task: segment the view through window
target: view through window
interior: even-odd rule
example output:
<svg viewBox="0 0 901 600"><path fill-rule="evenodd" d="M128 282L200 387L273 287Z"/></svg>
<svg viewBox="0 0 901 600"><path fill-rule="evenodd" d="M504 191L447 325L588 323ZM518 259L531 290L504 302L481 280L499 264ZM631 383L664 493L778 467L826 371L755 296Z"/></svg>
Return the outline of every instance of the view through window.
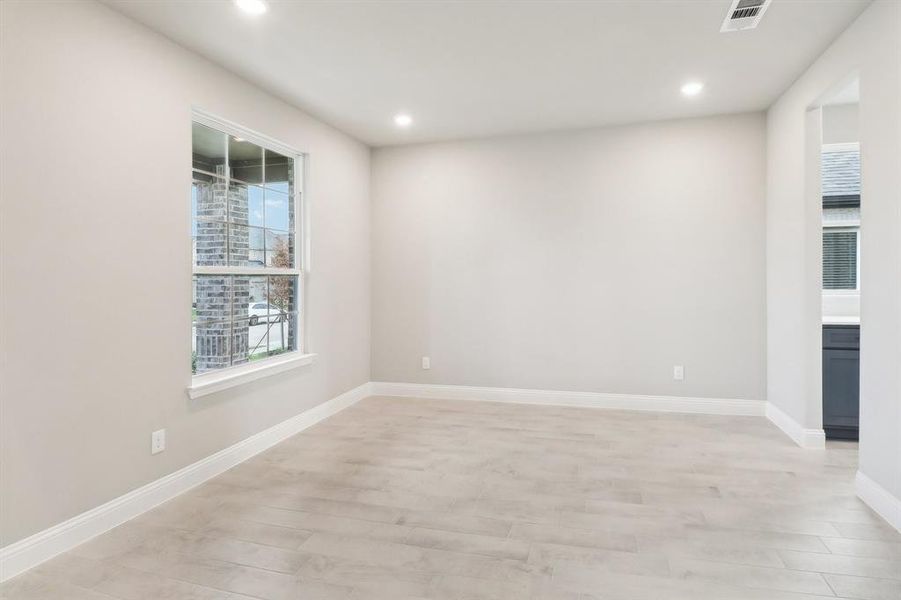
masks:
<svg viewBox="0 0 901 600"><path fill-rule="evenodd" d="M193 153L192 206L193 270L192 333L192 373L199 374L299 350L301 272L296 251L298 244L295 223L295 212L299 158L284 150L278 151L203 123L194 122L192 130Z"/></svg>
<svg viewBox="0 0 901 600"><path fill-rule="evenodd" d="M860 202L860 149L857 143L823 144L821 159L823 214L823 289L831 293L852 292L859 290Z"/></svg>

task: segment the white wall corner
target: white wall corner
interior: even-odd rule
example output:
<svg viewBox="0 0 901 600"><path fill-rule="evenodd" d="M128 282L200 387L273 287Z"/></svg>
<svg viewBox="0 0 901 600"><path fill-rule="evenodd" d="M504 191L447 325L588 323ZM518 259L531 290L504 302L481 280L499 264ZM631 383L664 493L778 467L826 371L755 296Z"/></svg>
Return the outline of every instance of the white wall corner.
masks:
<svg viewBox="0 0 901 600"><path fill-rule="evenodd" d="M282 441L351 406L371 394L371 384L367 382L340 395L245 439L210 456L57 525L0 549L0 582L5 581L105 532L163 503L220 474Z"/></svg>
<svg viewBox="0 0 901 600"><path fill-rule="evenodd" d="M383 382L372 382L372 395L454 400L486 401L510 403L648 411L751 416L764 416L766 402L758 400L683 397L582 392L448 385Z"/></svg>
<svg viewBox="0 0 901 600"><path fill-rule="evenodd" d="M802 427L798 422L770 402L766 402L766 415L767 419L776 425L798 445L803 448L808 449L825 449L825 433L823 429L811 429Z"/></svg>
<svg viewBox="0 0 901 600"><path fill-rule="evenodd" d="M857 496L895 529L901 532L901 499L894 496L887 490L860 471L858 471L855 480L855 487Z"/></svg>

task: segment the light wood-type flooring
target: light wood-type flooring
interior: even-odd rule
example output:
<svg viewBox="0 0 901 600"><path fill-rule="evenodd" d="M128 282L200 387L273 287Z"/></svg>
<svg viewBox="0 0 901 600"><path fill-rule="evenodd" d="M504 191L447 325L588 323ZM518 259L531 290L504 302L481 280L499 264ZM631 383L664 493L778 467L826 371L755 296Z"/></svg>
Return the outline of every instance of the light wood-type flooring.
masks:
<svg viewBox="0 0 901 600"><path fill-rule="evenodd" d="M363 401L178 498L0 586L0 597L13 599L70 600L250 600L425 600L597 600L813 600L836 597L872 600L901 600L901 536L855 498L856 445L833 444L824 451L801 450L764 418L673 414L505 404L373 397Z"/></svg>

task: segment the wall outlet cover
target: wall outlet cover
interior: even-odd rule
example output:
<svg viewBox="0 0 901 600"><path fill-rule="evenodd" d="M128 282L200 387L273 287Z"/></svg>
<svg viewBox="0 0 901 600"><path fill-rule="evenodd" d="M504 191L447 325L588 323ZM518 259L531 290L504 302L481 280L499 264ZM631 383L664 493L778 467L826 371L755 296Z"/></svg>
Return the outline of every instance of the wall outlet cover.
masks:
<svg viewBox="0 0 901 600"><path fill-rule="evenodd" d="M165 450L166 444L166 429L162 429L153 432L151 442L151 454L157 454Z"/></svg>

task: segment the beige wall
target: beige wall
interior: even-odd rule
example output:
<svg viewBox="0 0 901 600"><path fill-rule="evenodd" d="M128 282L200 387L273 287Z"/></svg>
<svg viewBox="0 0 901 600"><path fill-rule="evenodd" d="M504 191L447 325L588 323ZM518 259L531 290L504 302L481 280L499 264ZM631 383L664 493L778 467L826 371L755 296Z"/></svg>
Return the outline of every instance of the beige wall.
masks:
<svg viewBox="0 0 901 600"><path fill-rule="evenodd" d="M2 402L0 406L1 546L16 541L160 477L369 380L369 148L98 4L69 2L2 3L2 230L2 300ZM190 211L191 105L198 106L310 153L308 192L312 210L312 273L309 279L308 322L318 363L191 402L184 392L190 379L191 277ZM150 432L165 427L168 431L168 450L151 457Z"/></svg>
<svg viewBox="0 0 901 600"><path fill-rule="evenodd" d="M581 131L380 149L373 152L373 331L372 372L374 380L685 396L763 399L765 386L764 191L764 118L760 113ZM685 366L685 381L673 381L674 364ZM420 357L430 355L433 368L421 371Z"/></svg>
<svg viewBox="0 0 901 600"><path fill-rule="evenodd" d="M806 427L821 428L821 312L820 297L821 223L819 174L804 168L810 148L818 160L820 136L810 134L819 124L805 115L824 94L839 87L857 72L860 79L859 120L862 180L861 241L861 373L860 470L901 500L901 306L901 85L901 3L890 1L875 1L782 96L767 113L767 228L768 400Z"/></svg>

